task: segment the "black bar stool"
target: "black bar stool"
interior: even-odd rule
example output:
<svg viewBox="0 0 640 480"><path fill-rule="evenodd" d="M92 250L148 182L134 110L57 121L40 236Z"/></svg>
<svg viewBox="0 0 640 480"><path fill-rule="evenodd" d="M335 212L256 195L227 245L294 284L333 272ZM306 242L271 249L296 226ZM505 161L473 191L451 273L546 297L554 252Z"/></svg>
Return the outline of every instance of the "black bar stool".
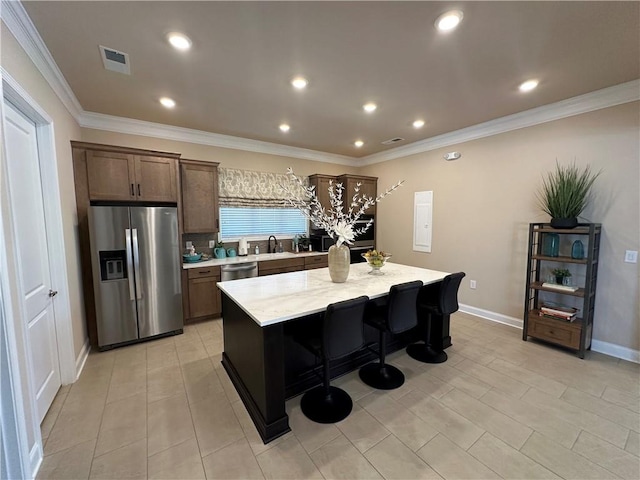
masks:
<svg viewBox="0 0 640 480"><path fill-rule="evenodd" d="M421 289L418 299L418 311L421 318L425 318L425 334L424 343L417 343L408 346L406 350L407 354L416 360L426 363L443 363L448 359L447 354L441 349L434 346L440 342L432 341L432 333L434 329L433 314L441 317L447 316L457 311L459 307L457 296L460 284L465 275L464 271L448 275L440 282L432 284L426 285Z"/></svg>
<svg viewBox="0 0 640 480"><path fill-rule="evenodd" d="M359 375L362 381L368 385L377 389L390 390L400 387L404 382L404 374L397 368L385 363L386 349L386 333L398 334L417 326L417 315L416 304L419 291L423 284L420 280L391 286L387 301L381 305L374 302L369 302L365 311L365 323L379 330L379 362L371 363L364 366L359 370Z"/></svg>
<svg viewBox="0 0 640 480"><path fill-rule="evenodd" d="M330 361L350 354L364 347L364 333L363 314L368 297L362 296L355 299L330 304L321 320L305 331L298 332L294 335L294 339L316 356L322 359L323 365L323 384L306 392L301 399L301 410L307 418L318 423L333 423L341 421L349 415L352 409L353 403L348 393L338 387L330 386Z"/></svg>

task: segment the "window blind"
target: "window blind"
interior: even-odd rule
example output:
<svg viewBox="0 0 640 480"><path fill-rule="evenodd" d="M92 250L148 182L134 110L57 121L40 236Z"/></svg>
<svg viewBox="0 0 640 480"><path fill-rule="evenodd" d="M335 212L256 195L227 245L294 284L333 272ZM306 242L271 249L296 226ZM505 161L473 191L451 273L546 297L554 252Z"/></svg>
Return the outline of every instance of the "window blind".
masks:
<svg viewBox="0 0 640 480"><path fill-rule="evenodd" d="M307 233L307 223L306 219L299 210L290 208L231 207L220 207L220 213L221 239L232 239L242 237L263 237L271 235L290 236Z"/></svg>

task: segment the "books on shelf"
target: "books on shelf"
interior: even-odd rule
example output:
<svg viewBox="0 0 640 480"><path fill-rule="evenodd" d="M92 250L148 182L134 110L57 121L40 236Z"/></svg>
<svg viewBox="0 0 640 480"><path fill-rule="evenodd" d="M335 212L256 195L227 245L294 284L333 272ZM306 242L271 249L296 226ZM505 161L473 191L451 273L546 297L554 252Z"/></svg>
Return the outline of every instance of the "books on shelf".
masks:
<svg viewBox="0 0 640 480"><path fill-rule="evenodd" d="M569 307L556 304L550 303L548 304L542 304L539 310L539 315L543 317L551 318L570 322L574 321L577 317L578 309L573 307Z"/></svg>
<svg viewBox="0 0 640 480"><path fill-rule="evenodd" d="M544 282L542 285L543 288L553 289L563 291L572 292L576 292L579 288L580 287L574 286L561 285L557 284L548 282Z"/></svg>

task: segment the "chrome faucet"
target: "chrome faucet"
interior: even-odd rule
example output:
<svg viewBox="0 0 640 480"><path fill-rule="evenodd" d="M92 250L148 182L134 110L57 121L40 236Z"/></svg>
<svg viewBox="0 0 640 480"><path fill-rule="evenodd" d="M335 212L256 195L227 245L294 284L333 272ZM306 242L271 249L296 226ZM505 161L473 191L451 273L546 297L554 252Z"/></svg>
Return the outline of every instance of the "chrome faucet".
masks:
<svg viewBox="0 0 640 480"><path fill-rule="evenodd" d="M276 253L277 247L277 240L275 236L274 235L270 235L268 239L268 253ZM274 242L273 250L271 247L271 238L273 238Z"/></svg>

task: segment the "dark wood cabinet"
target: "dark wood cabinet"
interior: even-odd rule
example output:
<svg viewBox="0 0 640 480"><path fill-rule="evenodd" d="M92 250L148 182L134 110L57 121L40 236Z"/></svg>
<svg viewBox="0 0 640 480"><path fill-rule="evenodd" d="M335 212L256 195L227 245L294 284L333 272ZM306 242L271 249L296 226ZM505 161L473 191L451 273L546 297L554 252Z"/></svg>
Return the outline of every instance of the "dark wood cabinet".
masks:
<svg viewBox="0 0 640 480"><path fill-rule="evenodd" d="M258 275L263 276L305 270L305 260L302 256L297 258L279 259L275 260L261 261L258 264Z"/></svg>
<svg viewBox="0 0 640 480"><path fill-rule="evenodd" d="M151 202L163 202L176 203L178 199L177 160L162 157L134 155L135 177L135 191L138 201Z"/></svg>
<svg viewBox="0 0 640 480"><path fill-rule="evenodd" d="M188 282L188 292L184 292L188 295L188 320L202 319L219 316L221 313L221 293L216 284L221 280L220 267L204 267L202 268L193 268L187 270Z"/></svg>
<svg viewBox="0 0 640 480"><path fill-rule="evenodd" d="M529 237L527 271L524 312L523 341L531 337L566 347L577 351L580 358L584 358L585 351L591 348L596 292L596 288L601 230L601 224L579 224L575 229L553 229L549 224L539 223L531 223L529 230ZM541 316L541 309L544 303L561 304L563 298L573 305L567 305L579 310L573 321L568 321ZM577 287L575 291L566 290L559 286L554 287L550 277L552 268L565 268L571 271ZM571 258L572 242L577 240L587 242L584 258ZM545 247L545 236L555 235L554 242L559 242L558 256L552 256Z"/></svg>
<svg viewBox="0 0 640 480"><path fill-rule="evenodd" d="M359 195L365 195L372 198L376 198L377 194L377 177L364 176L360 175L344 174L339 176L335 176L320 174L314 174L309 176L309 186L315 186L316 195L321 205L326 209L331 209L328 190L331 181L334 185L341 182L344 187L343 198L343 206L345 210L348 210L351 199L355 192L355 187L360 183ZM364 213L368 215L375 215L376 211L376 204L367 209Z"/></svg>
<svg viewBox="0 0 640 480"><path fill-rule="evenodd" d="M357 184L360 183L360 188L359 192L360 196L364 195L375 199L377 196L377 177L362 176L356 175L347 174L337 177L337 182L342 183L345 188L343 195L345 199L343 205L345 211L348 210L351 199L354 195ZM376 205L375 203L363 213L367 215L375 215L376 211Z"/></svg>
<svg viewBox="0 0 640 480"><path fill-rule="evenodd" d="M328 267L328 255L315 255L313 256L308 256L304 258L304 269L307 270Z"/></svg>
<svg viewBox="0 0 640 480"><path fill-rule="evenodd" d="M196 233L215 233L219 231L218 192L218 163L181 159L180 164L182 195L183 229L185 234Z"/></svg>
<svg viewBox="0 0 640 480"><path fill-rule="evenodd" d="M87 150L86 155L86 165L89 196L91 200L134 201L136 197L135 192L135 172L132 155L122 153Z"/></svg>
<svg viewBox="0 0 640 480"><path fill-rule="evenodd" d="M336 182L336 178L335 176L319 174L309 175L309 185L315 187L315 192L318 199L321 205L325 210L329 210L331 207L328 191L331 182L334 186Z"/></svg>
<svg viewBox="0 0 640 480"><path fill-rule="evenodd" d="M88 191L90 200L105 201L152 202L161 202L176 203L178 194L177 175L177 159L151 155L144 155L129 153L124 148L118 151L86 149L86 164Z"/></svg>

